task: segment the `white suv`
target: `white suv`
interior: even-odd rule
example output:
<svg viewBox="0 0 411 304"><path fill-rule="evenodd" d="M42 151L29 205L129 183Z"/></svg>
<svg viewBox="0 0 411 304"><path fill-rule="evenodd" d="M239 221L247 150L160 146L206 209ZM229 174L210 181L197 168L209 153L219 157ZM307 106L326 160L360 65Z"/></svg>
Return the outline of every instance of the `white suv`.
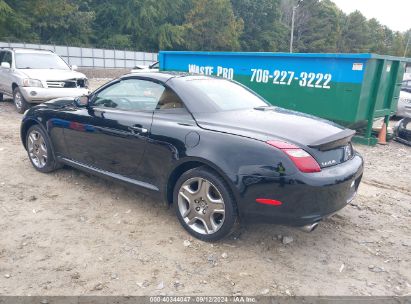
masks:
<svg viewBox="0 0 411 304"><path fill-rule="evenodd" d="M85 75L75 71L66 64L64 60L53 52L45 50L23 49L0 49L0 101L3 101L3 94L13 96L13 100L18 112L22 113L33 104L39 103L61 97L75 97L89 94L88 85L88 81Z"/></svg>

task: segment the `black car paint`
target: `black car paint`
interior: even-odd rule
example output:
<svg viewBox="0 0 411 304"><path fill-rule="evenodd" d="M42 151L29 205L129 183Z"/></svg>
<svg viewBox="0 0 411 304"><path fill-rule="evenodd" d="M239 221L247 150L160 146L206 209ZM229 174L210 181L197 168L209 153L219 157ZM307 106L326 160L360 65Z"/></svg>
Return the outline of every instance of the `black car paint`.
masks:
<svg viewBox="0 0 411 304"><path fill-rule="evenodd" d="M168 204L172 198L173 184L182 170L201 165L209 166L224 178L235 196L240 217L249 220L264 220L297 226L316 222L344 207L357 189L363 170L363 160L356 151L348 161L341 158L342 148L325 151L308 146L328 136L338 136L345 129L332 123L300 113L278 108L271 108L262 111L258 109L219 112L197 98L187 82L190 77L161 73L124 75L122 79L135 78L155 81L174 90L184 102L187 109L175 109L168 111L146 111L132 112L76 106L74 99L60 99L48 102L30 109L23 118L21 130L22 141L25 145L25 134L31 124L38 123L49 134L57 159L66 164L105 177L113 178L136 187ZM286 140L302 148L314 156L320 164L331 157L338 160L337 164L329 167L325 164L319 173L302 173L282 151L267 144L266 140ZM282 201L282 206L261 205L255 201L261 197ZM112 84L113 82L101 87L97 92ZM140 132L142 128L147 129L147 133Z"/></svg>

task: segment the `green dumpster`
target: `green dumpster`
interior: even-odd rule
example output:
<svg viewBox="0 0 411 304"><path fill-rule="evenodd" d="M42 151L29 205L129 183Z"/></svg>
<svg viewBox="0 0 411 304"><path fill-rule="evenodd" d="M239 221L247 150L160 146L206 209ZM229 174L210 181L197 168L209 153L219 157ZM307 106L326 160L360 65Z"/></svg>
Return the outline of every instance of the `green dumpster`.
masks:
<svg viewBox="0 0 411 304"><path fill-rule="evenodd" d="M374 118L383 117L387 119L396 111L402 79L406 64L411 59L371 54L310 54L268 53L220 52L185 52L161 51L159 55L160 70L167 71L181 71L199 74L212 75L236 80L255 91L274 105L322 117L358 130L360 135L356 137L357 141L370 145L376 144L377 140L372 135L372 125Z"/></svg>

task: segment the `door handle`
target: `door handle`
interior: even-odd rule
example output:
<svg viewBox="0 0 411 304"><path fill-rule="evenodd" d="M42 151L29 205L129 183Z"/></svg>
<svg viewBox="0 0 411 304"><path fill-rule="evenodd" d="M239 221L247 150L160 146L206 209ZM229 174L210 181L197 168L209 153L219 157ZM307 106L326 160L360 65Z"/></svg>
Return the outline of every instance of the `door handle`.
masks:
<svg viewBox="0 0 411 304"><path fill-rule="evenodd" d="M140 133L146 133L149 131L145 128L144 128L140 125L135 125L128 128L133 132Z"/></svg>

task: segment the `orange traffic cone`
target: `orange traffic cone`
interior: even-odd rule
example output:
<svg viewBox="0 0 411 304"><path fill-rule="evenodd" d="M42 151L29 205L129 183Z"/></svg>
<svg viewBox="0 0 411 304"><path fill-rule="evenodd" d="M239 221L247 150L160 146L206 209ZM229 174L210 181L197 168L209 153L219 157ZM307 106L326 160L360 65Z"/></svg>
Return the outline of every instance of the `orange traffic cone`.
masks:
<svg viewBox="0 0 411 304"><path fill-rule="evenodd" d="M385 122L384 122L380 131L378 135L378 144L385 145L387 144L386 138L387 136L387 126Z"/></svg>

